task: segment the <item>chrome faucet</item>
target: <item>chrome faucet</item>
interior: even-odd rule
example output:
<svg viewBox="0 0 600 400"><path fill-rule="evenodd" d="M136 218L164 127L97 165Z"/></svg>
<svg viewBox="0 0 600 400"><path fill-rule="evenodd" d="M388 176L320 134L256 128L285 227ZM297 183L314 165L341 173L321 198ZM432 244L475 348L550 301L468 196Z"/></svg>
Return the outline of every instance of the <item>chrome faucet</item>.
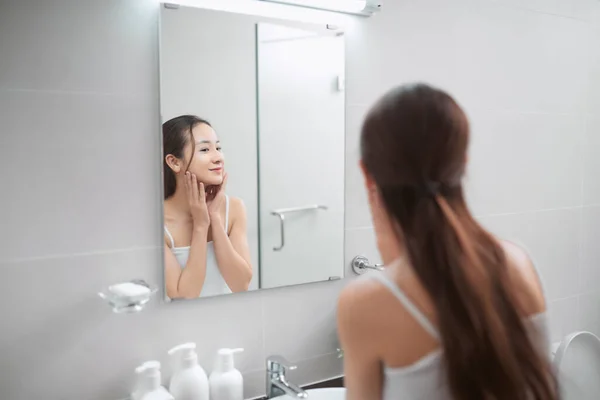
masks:
<svg viewBox="0 0 600 400"><path fill-rule="evenodd" d="M267 358L267 380L266 389L267 399L271 399L275 397L286 395L298 399L304 399L308 398L308 394L303 389L287 380L286 373L289 370L295 370L297 367L288 362L286 359L280 356L271 356Z"/></svg>

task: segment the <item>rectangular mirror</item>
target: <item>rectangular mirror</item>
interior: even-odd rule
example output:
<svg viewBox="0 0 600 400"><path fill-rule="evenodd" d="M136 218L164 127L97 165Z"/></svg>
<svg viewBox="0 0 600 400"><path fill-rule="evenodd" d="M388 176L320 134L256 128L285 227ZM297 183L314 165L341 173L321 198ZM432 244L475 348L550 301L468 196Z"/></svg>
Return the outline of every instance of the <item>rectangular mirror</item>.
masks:
<svg viewBox="0 0 600 400"><path fill-rule="evenodd" d="M345 61L343 32L326 26L302 24L268 18L181 6L162 5L160 22L160 85L163 146L165 277L167 299L188 299L337 279L344 275L344 231Z"/></svg>

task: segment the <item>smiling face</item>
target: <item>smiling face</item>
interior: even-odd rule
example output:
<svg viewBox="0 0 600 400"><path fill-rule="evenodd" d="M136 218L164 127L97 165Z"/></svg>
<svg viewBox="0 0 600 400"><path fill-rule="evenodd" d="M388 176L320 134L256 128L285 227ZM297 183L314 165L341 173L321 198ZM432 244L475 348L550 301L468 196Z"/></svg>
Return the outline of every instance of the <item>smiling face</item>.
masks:
<svg viewBox="0 0 600 400"><path fill-rule="evenodd" d="M186 165L189 163L188 171L196 175L198 180L208 186L219 185L222 183L224 174L224 158L218 138L213 128L207 124L201 123L193 127L192 134L194 140L194 144L188 143L185 150L186 158Z"/></svg>

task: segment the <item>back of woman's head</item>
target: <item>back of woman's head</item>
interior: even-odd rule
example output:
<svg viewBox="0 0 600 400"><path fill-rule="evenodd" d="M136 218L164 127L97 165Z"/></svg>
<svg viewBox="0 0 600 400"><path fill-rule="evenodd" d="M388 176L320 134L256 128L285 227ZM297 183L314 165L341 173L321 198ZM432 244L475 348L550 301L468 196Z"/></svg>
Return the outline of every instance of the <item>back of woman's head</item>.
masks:
<svg viewBox="0 0 600 400"><path fill-rule="evenodd" d="M500 244L474 220L466 205L461 182L465 169L469 136L469 125L464 112L448 94L423 84L399 87L385 95L367 115L361 134L361 155L366 174L374 183L385 210L397 228L397 235L417 276L434 303L441 335L447 381L454 399L461 400L553 400L558 398L556 384L546 355L539 354L525 327L522 306L511 291L508 260Z"/></svg>
<svg viewBox="0 0 600 400"><path fill-rule="evenodd" d="M208 121L193 115L182 115L166 121L162 126L163 136L163 168L164 190L164 198L167 199L175 193L176 189L176 174L167 163L166 156L171 155L181 160L185 160L185 149L189 144L191 147L190 158L188 161L186 171L189 166L194 155L195 143L193 135L193 128L200 124L211 125Z"/></svg>
<svg viewBox="0 0 600 400"><path fill-rule="evenodd" d="M416 187L427 182L444 184L445 188L458 186L464 171L469 132L467 119L461 109L447 94L424 85L412 85L398 88L385 95L370 112L364 126L361 140L362 160L366 168L379 187L406 186Z"/></svg>

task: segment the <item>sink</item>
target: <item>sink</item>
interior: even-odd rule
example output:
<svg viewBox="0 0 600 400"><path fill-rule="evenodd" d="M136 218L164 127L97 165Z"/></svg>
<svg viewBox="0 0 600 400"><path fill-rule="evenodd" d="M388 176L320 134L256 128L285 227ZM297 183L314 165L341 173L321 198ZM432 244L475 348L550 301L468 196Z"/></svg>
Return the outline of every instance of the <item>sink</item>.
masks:
<svg viewBox="0 0 600 400"><path fill-rule="evenodd" d="M321 389L315 389L307 390L308 398L310 400L345 400L346 394L346 388L323 388ZM279 396L271 400L298 400L293 397L285 395L286 396Z"/></svg>

